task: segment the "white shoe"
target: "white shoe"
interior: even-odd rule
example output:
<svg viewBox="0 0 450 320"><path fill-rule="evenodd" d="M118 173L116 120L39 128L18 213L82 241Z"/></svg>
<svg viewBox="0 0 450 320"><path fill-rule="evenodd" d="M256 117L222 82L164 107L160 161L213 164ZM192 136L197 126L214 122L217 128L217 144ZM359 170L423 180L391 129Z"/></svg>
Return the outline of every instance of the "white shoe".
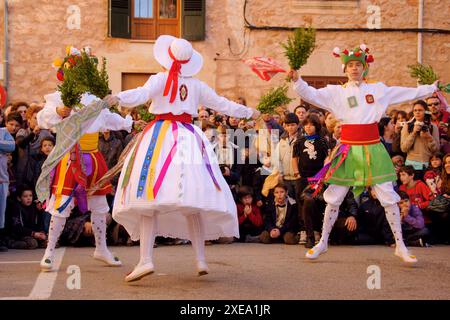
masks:
<svg viewBox="0 0 450 320"><path fill-rule="evenodd" d="M308 250L305 256L306 256L306 258L313 260L313 259L317 259L320 254L327 252L328 248L328 246L327 245L323 245L320 243L316 245L312 248L313 249Z"/></svg>
<svg viewBox="0 0 450 320"><path fill-rule="evenodd" d="M307 231L300 231L299 242L297 243L302 244L306 244L307 237L306 232Z"/></svg>
<svg viewBox="0 0 450 320"><path fill-rule="evenodd" d="M49 272L53 270L53 258L51 257L46 257L44 256L40 263L41 271L45 272Z"/></svg>
<svg viewBox="0 0 450 320"><path fill-rule="evenodd" d="M125 281L128 282L138 281L139 280L146 276L151 274L154 273L154 266L152 262L147 262L147 263L140 265L136 266L134 270L125 277Z"/></svg>
<svg viewBox="0 0 450 320"><path fill-rule="evenodd" d="M209 273L209 269L205 261L199 261L198 260L197 265L198 276L202 276L207 274Z"/></svg>
<svg viewBox="0 0 450 320"><path fill-rule="evenodd" d="M99 251L95 250L93 257L98 260L105 262L107 265L112 266L120 266L123 264L122 263L119 258L115 256L109 251Z"/></svg>
<svg viewBox="0 0 450 320"><path fill-rule="evenodd" d="M395 253L395 255L401 258L404 262L412 264L417 263L418 261L415 255L412 255L406 248L402 250L396 248Z"/></svg>

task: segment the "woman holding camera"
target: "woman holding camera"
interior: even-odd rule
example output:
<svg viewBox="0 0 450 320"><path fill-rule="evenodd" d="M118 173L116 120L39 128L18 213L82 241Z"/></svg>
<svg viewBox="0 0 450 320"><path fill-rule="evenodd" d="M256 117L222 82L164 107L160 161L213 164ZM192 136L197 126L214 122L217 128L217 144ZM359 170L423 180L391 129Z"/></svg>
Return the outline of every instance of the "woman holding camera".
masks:
<svg viewBox="0 0 450 320"><path fill-rule="evenodd" d="M415 178L421 178L423 172L428 166L431 155L439 150L439 132L437 126L431 122L430 117L426 113L428 110L427 104L422 100L417 100L413 105L413 119L403 126L401 133L401 150L407 154L405 165L409 165L413 166L419 176Z"/></svg>

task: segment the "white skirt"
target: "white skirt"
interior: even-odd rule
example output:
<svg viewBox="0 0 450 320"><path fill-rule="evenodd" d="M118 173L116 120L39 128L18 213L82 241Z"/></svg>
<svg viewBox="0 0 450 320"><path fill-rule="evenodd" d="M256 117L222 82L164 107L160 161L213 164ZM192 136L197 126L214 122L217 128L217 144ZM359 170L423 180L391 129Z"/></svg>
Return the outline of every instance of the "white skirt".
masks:
<svg viewBox="0 0 450 320"><path fill-rule="evenodd" d="M114 203L113 218L120 224L124 226L133 241L139 240L140 234L140 216L145 215L150 216L157 215L156 235L191 240L188 231L186 215L195 214L200 214L204 226L205 240L212 240L221 237L239 237L239 232L236 205L228 185L223 177L214 151L203 132L197 126L168 120L162 121L153 125L143 136L136 152L128 184L124 187L123 182L133 151L126 158L117 187ZM210 170L206 167L206 158L202 154L202 142L204 147L203 152L210 161ZM195 130L196 135L188 129ZM160 133L154 136L155 131ZM160 124L160 130L156 129ZM148 172L144 171L147 166Z"/></svg>

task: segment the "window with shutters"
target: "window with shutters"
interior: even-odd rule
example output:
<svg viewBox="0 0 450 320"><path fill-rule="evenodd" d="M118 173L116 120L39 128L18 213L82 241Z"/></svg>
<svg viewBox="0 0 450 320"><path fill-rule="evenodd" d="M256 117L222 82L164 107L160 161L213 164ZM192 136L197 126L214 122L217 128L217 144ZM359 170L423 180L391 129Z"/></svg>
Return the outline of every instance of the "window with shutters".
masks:
<svg viewBox="0 0 450 320"><path fill-rule="evenodd" d="M205 37L205 0L110 0L109 15L109 35L113 37L128 38L140 40L155 40L159 35L166 34L184 38L188 40L203 40Z"/></svg>

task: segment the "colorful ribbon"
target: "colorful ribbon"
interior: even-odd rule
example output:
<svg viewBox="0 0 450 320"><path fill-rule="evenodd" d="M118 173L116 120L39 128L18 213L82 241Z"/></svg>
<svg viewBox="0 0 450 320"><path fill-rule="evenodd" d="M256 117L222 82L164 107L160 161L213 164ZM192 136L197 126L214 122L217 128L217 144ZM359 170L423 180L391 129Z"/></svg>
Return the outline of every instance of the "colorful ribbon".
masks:
<svg viewBox="0 0 450 320"><path fill-rule="evenodd" d="M203 141L200 135L197 133L192 125L187 123L183 123L184 126L192 133L193 133L196 138L199 147L204 161L206 165L206 167L210 175L210 176L214 183L218 191L222 190L221 189L219 184L215 177L210 163L209 158L205 149L205 146Z"/></svg>
<svg viewBox="0 0 450 320"><path fill-rule="evenodd" d="M168 51L169 55L173 61L172 65L169 71L168 77L165 85L164 92L163 96L167 96L169 93L171 87L172 87L171 94L169 102L173 103L176 97L178 88L178 77L180 73L181 69L181 65L184 64L188 63L191 59L185 60L177 60L173 54L170 47L169 47Z"/></svg>
<svg viewBox="0 0 450 320"><path fill-rule="evenodd" d="M147 178L150 165L157 140L163 121L157 121L154 126L154 128L151 140L146 154L140 176L139 181L137 192L137 198L141 198L144 192L144 188L146 183Z"/></svg>

